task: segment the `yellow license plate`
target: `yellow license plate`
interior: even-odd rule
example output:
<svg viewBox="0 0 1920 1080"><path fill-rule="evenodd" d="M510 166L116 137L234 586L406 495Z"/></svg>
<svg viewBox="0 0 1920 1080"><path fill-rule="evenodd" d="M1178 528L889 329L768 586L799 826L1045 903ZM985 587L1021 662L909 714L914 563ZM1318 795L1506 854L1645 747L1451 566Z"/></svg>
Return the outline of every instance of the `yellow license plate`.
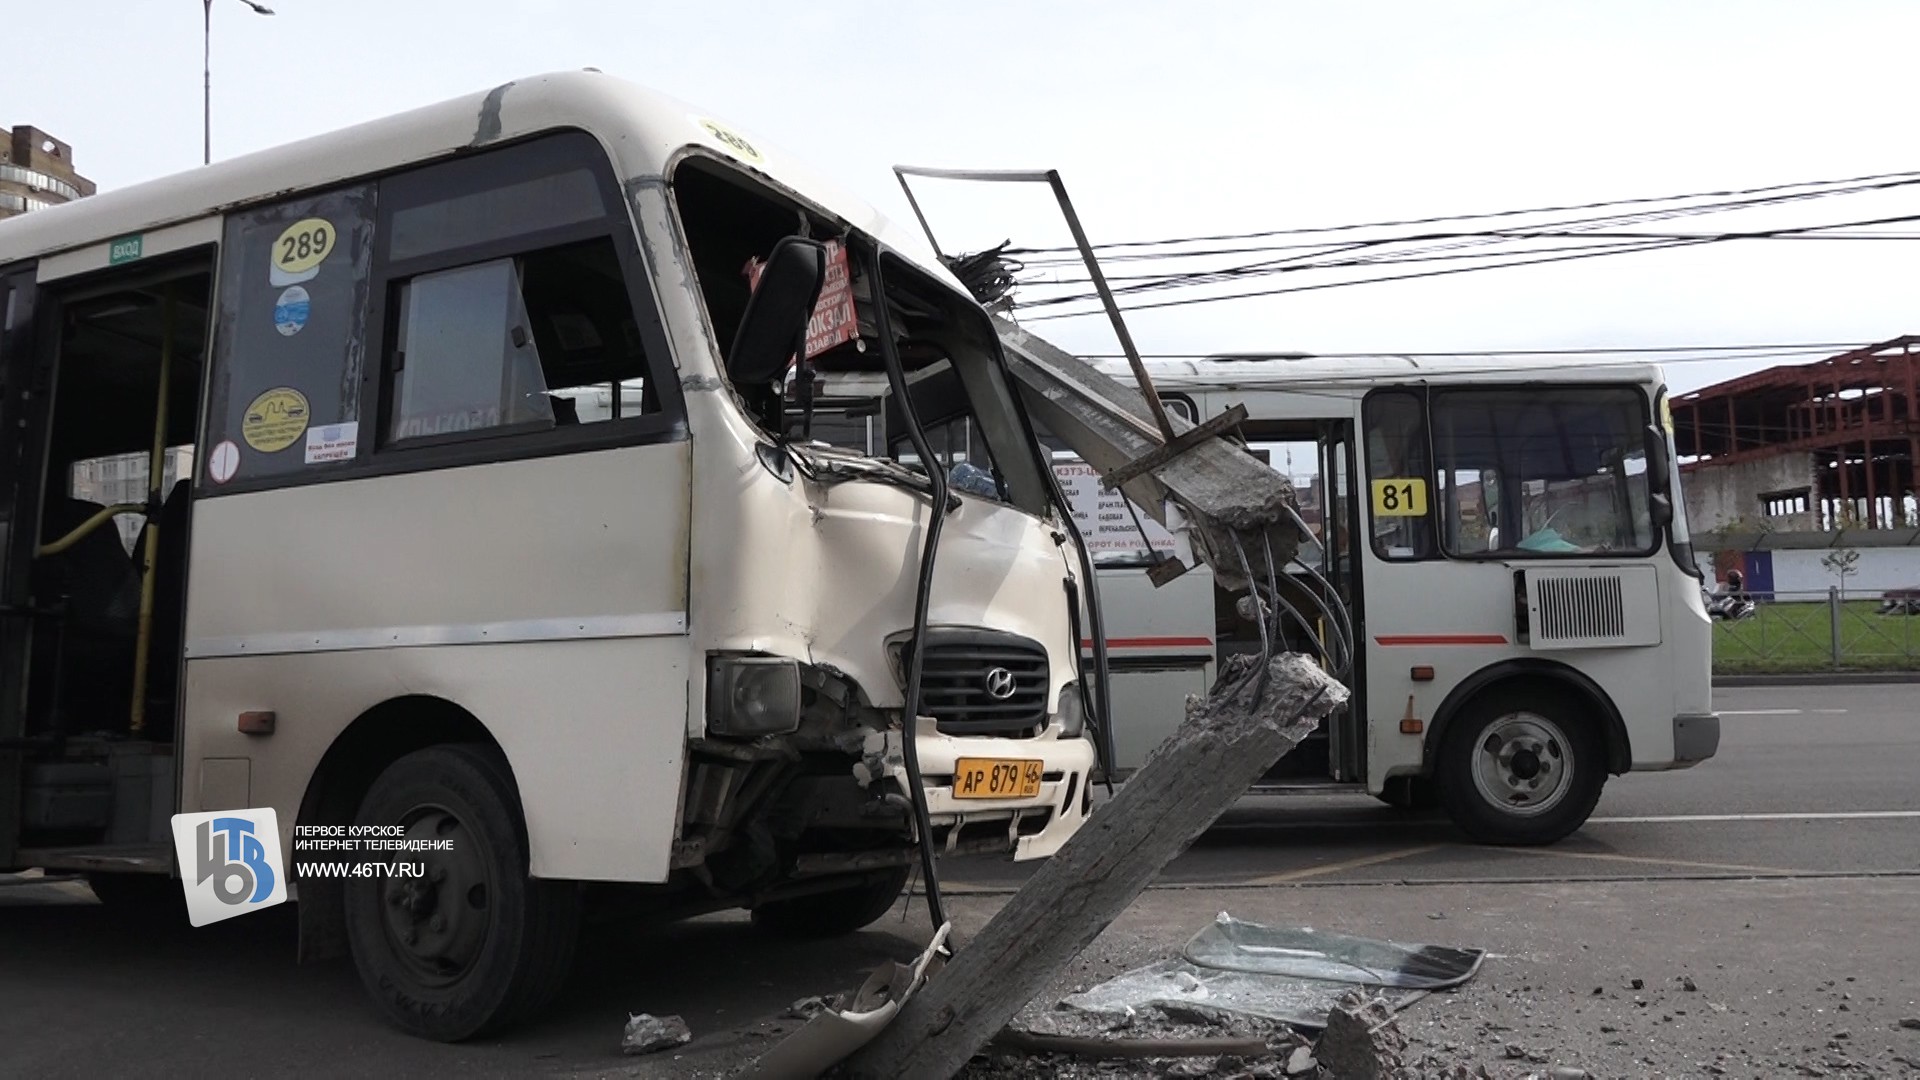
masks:
<svg viewBox="0 0 1920 1080"><path fill-rule="evenodd" d="M961 758L956 763L953 784L953 797L961 799L998 799L1029 798L1039 794L1043 776L1043 761L1029 759Z"/></svg>

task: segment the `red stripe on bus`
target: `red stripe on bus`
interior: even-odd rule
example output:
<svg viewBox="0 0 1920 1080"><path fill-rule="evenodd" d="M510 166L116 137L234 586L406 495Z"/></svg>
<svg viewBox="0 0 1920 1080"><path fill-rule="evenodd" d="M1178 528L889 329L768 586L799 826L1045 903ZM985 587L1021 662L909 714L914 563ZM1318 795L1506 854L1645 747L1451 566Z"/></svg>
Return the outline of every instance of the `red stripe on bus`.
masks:
<svg viewBox="0 0 1920 1080"><path fill-rule="evenodd" d="M1186 647L1212 647L1215 643L1210 639L1203 637L1143 637L1111 638L1107 639L1108 648L1163 648ZM1081 645L1083 649L1090 649L1093 644L1092 639L1083 639Z"/></svg>
<svg viewBox="0 0 1920 1080"><path fill-rule="evenodd" d="M1415 635L1377 636L1375 640L1380 646L1457 645L1503 645L1508 643L1504 635L1496 634L1426 634Z"/></svg>

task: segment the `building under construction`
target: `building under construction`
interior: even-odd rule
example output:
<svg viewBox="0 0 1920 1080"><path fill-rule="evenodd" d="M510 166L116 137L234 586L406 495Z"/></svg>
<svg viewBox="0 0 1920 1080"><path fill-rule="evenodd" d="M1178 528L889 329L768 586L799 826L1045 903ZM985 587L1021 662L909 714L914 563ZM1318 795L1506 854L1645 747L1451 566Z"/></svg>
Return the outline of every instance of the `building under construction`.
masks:
<svg viewBox="0 0 1920 1080"><path fill-rule="evenodd" d="M1890 529L1915 525L1915 462L1920 459L1920 369L1915 362L1920 335L1907 335L1808 364L1775 367L1674 398L1671 407L1689 517L1698 531L1762 527L1769 531L1812 531L1846 526Z"/></svg>

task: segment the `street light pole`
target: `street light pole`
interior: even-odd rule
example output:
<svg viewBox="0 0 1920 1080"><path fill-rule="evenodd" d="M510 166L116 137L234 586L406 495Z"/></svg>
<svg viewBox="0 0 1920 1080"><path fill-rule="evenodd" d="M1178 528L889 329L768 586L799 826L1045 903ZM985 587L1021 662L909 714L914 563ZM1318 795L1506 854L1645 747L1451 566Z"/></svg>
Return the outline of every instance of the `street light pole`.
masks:
<svg viewBox="0 0 1920 1080"><path fill-rule="evenodd" d="M204 27L203 32L203 164L210 164L210 36L212 0L203 0Z"/></svg>
<svg viewBox="0 0 1920 1080"><path fill-rule="evenodd" d="M211 109L210 100L210 40L212 0L203 0L203 164L210 164L211 157L210 126ZM256 13L262 15L273 15L275 11L254 0L239 0Z"/></svg>

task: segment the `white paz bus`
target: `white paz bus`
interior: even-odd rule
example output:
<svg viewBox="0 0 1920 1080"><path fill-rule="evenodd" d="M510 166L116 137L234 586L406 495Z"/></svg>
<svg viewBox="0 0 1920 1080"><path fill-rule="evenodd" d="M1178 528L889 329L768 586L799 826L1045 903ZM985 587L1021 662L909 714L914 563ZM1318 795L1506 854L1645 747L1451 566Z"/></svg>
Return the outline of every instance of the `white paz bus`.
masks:
<svg viewBox="0 0 1920 1080"><path fill-rule="evenodd" d="M1326 656L1352 683L1352 701L1263 780L1262 787L1311 789L1345 785L1403 806L1436 798L1468 834L1491 843L1543 843L1560 839L1586 821L1609 774L1690 767L1717 752L1720 723L1711 706L1711 633L1684 515L1661 371L1646 365L1551 366L1517 360L1314 357L1290 354L1147 361L1155 388L1174 414L1201 423L1241 404L1247 448L1293 478L1312 537L1290 574L1299 615L1282 618L1289 646L1306 652L1340 636L1308 594L1333 595L1352 612L1353 656ZM1146 575L1156 550L1171 550L1174 538L1134 515L1055 445L1088 544L1097 559L1111 662L1117 769L1135 769L1180 719L1177 701L1206 687L1219 657L1260 647L1259 629L1198 569L1156 589ZM1131 377L1124 363L1103 364L1116 379Z"/></svg>
<svg viewBox="0 0 1920 1080"><path fill-rule="evenodd" d="M445 1040L497 1029L539 1009L564 979L584 906L609 893L675 913L747 906L773 932L846 933L883 914L927 850L1048 856L1086 819L1095 760L1077 662L1075 602L1091 572L984 312L918 242L772 148L687 106L595 73L543 76L0 223L0 868L84 873L108 904L183 890L168 827L172 813L271 808L291 865L299 827L377 825L437 841L419 877L295 878L303 957L350 953L379 1009L403 1030ZM920 403L970 430L969 461L994 481L958 487L894 460L802 442L808 403L780 392L791 357L941 389ZM106 498L76 479L133 456L147 477L132 498ZM922 460L936 437L909 412L902 429ZM192 461L175 483L149 462ZM139 523L131 551L114 519Z"/></svg>

